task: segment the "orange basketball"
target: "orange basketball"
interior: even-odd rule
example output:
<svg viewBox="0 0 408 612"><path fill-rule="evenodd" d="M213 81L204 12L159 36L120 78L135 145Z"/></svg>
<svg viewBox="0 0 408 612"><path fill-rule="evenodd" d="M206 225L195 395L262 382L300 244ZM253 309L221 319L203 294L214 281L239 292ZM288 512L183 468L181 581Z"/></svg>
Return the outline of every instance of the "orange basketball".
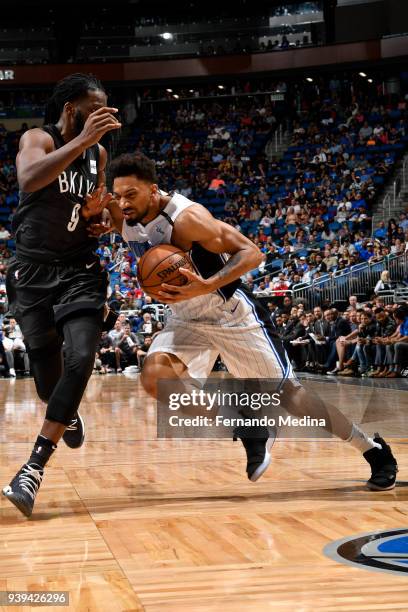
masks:
<svg viewBox="0 0 408 612"><path fill-rule="evenodd" d="M172 285L181 286L188 282L185 276L179 272L179 268L183 267L193 270L189 255L177 247L169 244L160 244L149 249L141 258L138 263L138 279L142 289L150 296L154 299L160 301L160 297L158 293L161 289L161 284L166 283Z"/></svg>

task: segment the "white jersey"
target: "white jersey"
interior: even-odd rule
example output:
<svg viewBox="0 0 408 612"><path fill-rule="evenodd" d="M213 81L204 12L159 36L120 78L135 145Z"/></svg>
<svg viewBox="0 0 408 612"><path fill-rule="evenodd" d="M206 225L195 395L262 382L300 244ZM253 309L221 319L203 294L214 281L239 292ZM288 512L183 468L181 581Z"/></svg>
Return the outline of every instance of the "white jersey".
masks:
<svg viewBox="0 0 408 612"><path fill-rule="evenodd" d="M174 223L180 213L196 203L178 193L174 193L166 206L155 219L145 225L139 224L132 226L124 221L122 229L122 235L137 258L141 257L148 249L159 244L171 244L172 235ZM229 320L235 320L240 313L233 310L236 304L231 302L231 298L240 285L240 281L236 281L213 293L197 297L175 304L171 305L172 314L179 319L191 321L204 321L214 324L228 324ZM218 255L207 251L197 243L194 243L189 255L196 272L207 278L213 275L223 267L229 256L225 254Z"/></svg>
<svg viewBox="0 0 408 612"><path fill-rule="evenodd" d="M263 378L283 380L294 377L290 363L282 344L270 320L268 313L241 284L239 280L223 287L218 291L171 305L172 314L166 323L164 330L157 334L149 350L149 355L156 352L174 354L187 366L190 376L196 378L207 378L218 355L220 354L229 371L234 377L249 378ZM167 205L156 218L144 226L140 224L131 227L124 221L121 234L137 257L142 256L145 251L158 244L171 244L172 233L174 222L180 213L195 203L180 194L175 193ZM195 270L205 278L212 276L224 266L228 256L215 254L206 250L197 243L193 243L189 254Z"/></svg>

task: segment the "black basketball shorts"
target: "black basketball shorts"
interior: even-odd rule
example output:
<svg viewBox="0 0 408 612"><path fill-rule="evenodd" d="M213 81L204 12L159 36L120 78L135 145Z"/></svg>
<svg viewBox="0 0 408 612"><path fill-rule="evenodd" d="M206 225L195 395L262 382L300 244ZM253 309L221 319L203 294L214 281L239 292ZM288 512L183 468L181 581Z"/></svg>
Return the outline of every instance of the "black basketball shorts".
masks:
<svg viewBox="0 0 408 612"><path fill-rule="evenodd" d="M6 283L10 314L15 317L21 328L26 342L31 349L39 348L54 340L59 333L59 327L64 318L78 311L98 311L104 307L107 298L108 278L107 272L100 266L99 259L95 259L87 263L64 265L54 265L39 263L24 263L13 258L8 268Z"/></svg>

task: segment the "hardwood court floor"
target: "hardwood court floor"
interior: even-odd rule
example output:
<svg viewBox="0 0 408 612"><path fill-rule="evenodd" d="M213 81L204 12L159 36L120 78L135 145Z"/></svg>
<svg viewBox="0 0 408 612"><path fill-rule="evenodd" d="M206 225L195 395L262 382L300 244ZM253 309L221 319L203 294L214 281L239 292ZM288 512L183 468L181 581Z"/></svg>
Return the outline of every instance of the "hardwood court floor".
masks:
<svg viewBox="0 0 408 612"><path fill-rule="evenodd" d="M3 497L0 502L0 590L69 590L71 611L219 612L404 610L408 610L408 578L340 565L322 555L323 546L337 539L362 532L408 527L408 464L408 390L385 389L315 381L314 388L349 412L360 415L370 433L396 419L400 438L391 441L400 465L400 484L393 492L373 493L364 488L369 469L358 453L341 441L277 441L273 449L273 465L256 485L247 481L242 444L219 440L156 440L155 406L143 393L137 378L110 375L92 377L81 409L87 424L87 443L79 450L70 450L61 443L48 468L31 520L26 519ZM29 454L43 417L43 408L35 393L33 380L0 380L0 485L5 485Z"/></svg>

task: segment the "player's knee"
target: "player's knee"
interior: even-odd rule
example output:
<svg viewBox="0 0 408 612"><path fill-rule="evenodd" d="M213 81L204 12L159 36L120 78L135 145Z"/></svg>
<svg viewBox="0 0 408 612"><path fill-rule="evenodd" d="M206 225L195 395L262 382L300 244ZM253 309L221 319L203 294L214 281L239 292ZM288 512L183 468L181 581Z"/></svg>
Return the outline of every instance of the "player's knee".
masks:
<svg viewBox="0 0 408 612"><path fill-rule="evenodd" d="M163 366L159 359L159 355L155 354L147 357L144 361L143 366L141 373L141 383L144 389L151 397L156 398L157 396L157 382L159 378L166 378L166 374L163 370Z"/></svg>
<svg viewBox="0 0 408 612"><path fill-rule="evenodd" d="M50 386L46 384L45 385L42 383L38 383L35 379L36 390L39 397L44 403L48 402L51 396L54 386Z"/></svg>
<svg viewBox="0 0 408 612"><path fill-rule="evenodd" d="M95 358L95 352L91 350L88 347L84 346L74 350L66 351L64 363L65 369L71 374L79 378L89 378L92 372Z"/></svg>
<svg viewBox="0 0 408 612"><path fill-rule="evenodd" d="M175 379L180 377L186 369L186 366L175 356L171 354L155 352L151 354L148 353L144 361L141 377L141 383L146 392L153 397L157 398L157 381L163 379Z"/></svg>
<svg viewBox="0 0 408 612"><path fill-rule="evenodd" d="M156 398L157 396L157 369L153 367L146 367L147 365L145 361L141 374L140 379L142 385L144 389L151 397Z"/></svg>

